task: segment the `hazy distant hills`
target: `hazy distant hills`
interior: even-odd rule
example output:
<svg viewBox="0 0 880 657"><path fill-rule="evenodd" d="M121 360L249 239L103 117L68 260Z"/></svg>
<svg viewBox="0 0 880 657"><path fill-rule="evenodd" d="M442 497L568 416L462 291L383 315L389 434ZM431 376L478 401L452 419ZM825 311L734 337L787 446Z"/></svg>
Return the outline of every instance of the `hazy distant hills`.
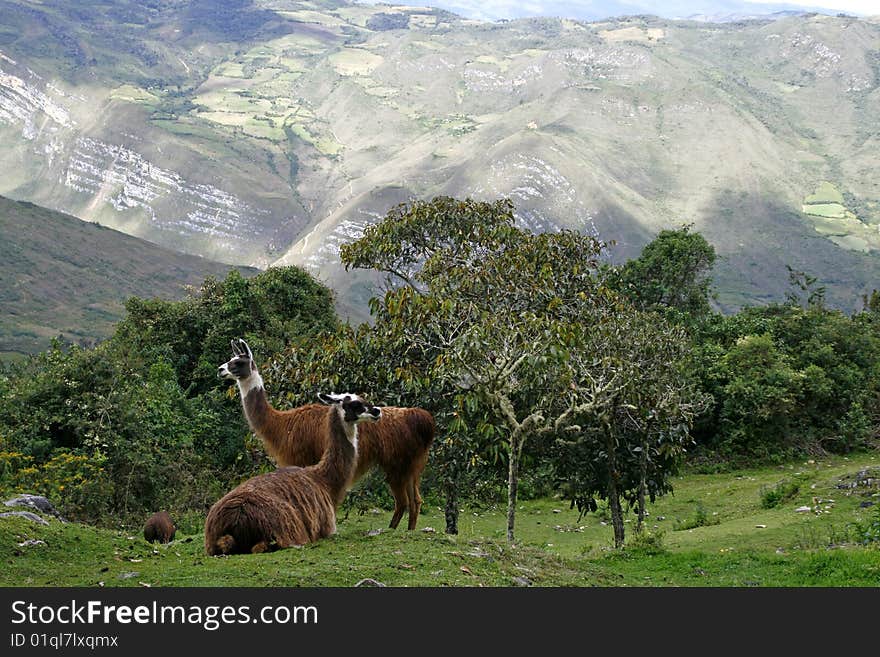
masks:
<svg viewBox="0 0 880 657"><path fill-rule="evenodd" d="M469 18L491 21L543 16L565 18L587 21L599 21L614 17L638 15L654 15L668 19L693 19L719 22L764 17L771 15L818 12L836 16L841 11L822 7L822 0L803 3L781 3L750 2L743 0L666 0L662 3L655 0L540 0L536 2L519 2L515 0L440 0L429 4Z"/></svg>
<svg viewBox="0 0 880 657"><path fill-rule="evenodd" d="M723 258L716 271L723 309L782 298L787 288L786 263L820 277L833 304L852 310L863 293L880 285L880 176L880 24L876 20L816 15L717 24L643 17L594 23L549 18L483 24L440 10L315 0L96 2L0 0L0 193L46 205L182 251L232 263L266 266L275 262L305 265L338 291L343 311L363 317L369 288L364 276L340 270L337 248L400 201L439 194L514 199L521 224L540 230L574 227L617 242L613 258L631 257L662 228L691 222L713 242Z"/></svg>
<svg viewBox="0 0 880 657"><path fill-rule="evenodd" d="M183 298L187 285L200 285L206 276L224 277L231 267L169 250L119 232L30 204L0 198L0 357L4 359L46 348L52 338L61 335L65 340L88 345L111 334L113 325L123 314L123 302L130 296L172 299Z"/></svg>

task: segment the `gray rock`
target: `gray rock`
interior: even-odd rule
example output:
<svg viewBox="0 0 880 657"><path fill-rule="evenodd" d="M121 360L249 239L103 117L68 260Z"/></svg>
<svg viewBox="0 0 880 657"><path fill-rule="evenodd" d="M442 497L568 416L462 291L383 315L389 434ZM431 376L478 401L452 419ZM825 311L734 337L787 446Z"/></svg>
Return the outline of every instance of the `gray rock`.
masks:
<svg viewBox="0 0 880 657"><path fill-rule="evenodd" d="M133 571L135 572L128 572L120 573L118 577L118 578L123 579L127 579L135 577L139 575L139 572Z"/></svg>
<svg viewBox="0 0 880 657"><path fill-rule="evenodd" d="M37 539L27 539L21 543L17 543L18 547L30 547L43 545L47 545L45 541Z"/></svg>
<svg viewBox="0 0 880 657"><path fill-rule="evenodd" d="M21 494L5 501L4 505L10 507L29 507L41 513L51 515L63 522L67 522L61 516L51 502L46 497L28 494Z"/></svg>
<svg viewBox="0 0 880 657"><path fill-rule="evenodd" d="M370 578L365 578L358 581L355 585L355 587L386 587L386 584L380 582L374 579Z"/></svg>
<svg viewBox="0 0 880 657"><path fill-rule="evenodd" d="M49 525L49 522L43 518L33 513L26 511L14 511L10 512L0 513L0 518L5 517L22 517L42 525Z"/></svg>
<svg viewBox="0 0 880 657"><path fill-rule="evenodd" d="M532 585L531 581L524 577L518 576L513 578L513 583L517 586L524 587L528 587Z"/></svg>

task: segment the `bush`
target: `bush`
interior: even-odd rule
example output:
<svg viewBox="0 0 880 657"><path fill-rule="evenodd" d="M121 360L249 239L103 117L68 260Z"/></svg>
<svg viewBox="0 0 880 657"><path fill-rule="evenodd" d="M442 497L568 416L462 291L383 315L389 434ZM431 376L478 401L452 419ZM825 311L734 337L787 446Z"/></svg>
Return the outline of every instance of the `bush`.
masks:
<svg viewBox="0 0 880 657"><path fill-rule="evenodd" d="M57 451L49 460L41 464L35 463L33 457L9 452L0 453L0 489L5 497L23 493L41 495L49 499L63 516L76 520L99 518L110 509L112 498L112 484L104 467L105 459L99 455L93 458L75 454L63 449Z"/></svg>
<svg viewBox="0 0 880 657"><path fill-rule="evenodd" d="M851 527L851 532L856 542L863 544L877 543L880 542L880 505L874 505L873 510L863 521L854 523Z"/></svg>
<svg viewBox="0 0 880 657"><path fill-rule="evenodd" d="M666 551L664 544L665 533L661 530L652 532L643 528L639 531L635 532L626 546L627 551L647 555L656 555L665 553Z"/></svg>
<svg viewBox="0 0 880 657"><path fill-rule="evenodd" d="M674 531L681 531L706 526L716 525L720 523L719 519L709 516L705 508L701 503L697 503L695 510L690 516L682 520L677 520L674 525Z"/></svg>
<svg viewBox="0 0 880 657"><path fill-rule="evenodd" d="M783 502L792 498L799 492L800 488L799 483L792 481L781 481L773 487L769 489L762 489L761 496L761 504L762 508L769 509L774 508Z"/></svg>

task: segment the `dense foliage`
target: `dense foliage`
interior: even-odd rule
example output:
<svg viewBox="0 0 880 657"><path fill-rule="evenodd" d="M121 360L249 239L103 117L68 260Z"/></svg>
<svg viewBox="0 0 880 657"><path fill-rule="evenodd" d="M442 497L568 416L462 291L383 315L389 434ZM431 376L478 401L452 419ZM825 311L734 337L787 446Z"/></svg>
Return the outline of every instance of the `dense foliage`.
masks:
<svg viewBox="0 0 880 657"><path fill-rule="evenodd" d="M223 282L210 278L184 301L131 298L127 304L128 314L111 339L90 350L76 347L65 350L57 342L51 349L4 371L0 380L0 489L46 493L70 516L93 520L134 517L149 511L170 507L203 511L227 490L230 481L266 463L264 458L251 459L246 441L247 429L237 399L226 394L227 386L217 380L217 366L229 359L228 336L245 336L267 350L276 350L291 341L337 325L330 291L297 268L274 268L248 280L232 271Z"/></svg>

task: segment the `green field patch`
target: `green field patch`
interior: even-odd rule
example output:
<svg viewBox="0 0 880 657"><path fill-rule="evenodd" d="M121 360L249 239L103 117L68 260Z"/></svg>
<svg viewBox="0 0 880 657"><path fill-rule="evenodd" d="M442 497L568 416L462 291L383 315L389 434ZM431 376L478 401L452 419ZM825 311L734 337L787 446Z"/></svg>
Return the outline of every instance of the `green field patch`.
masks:
<svg viewBox="0 0 880 657"><path fill-rule="evenodd" d="M369 86L364 89L367 94L381 98L392 98L400 94L400 90L392 87L376 86Z"/></svg>
<svg viewBox="0 0 880 657"><path fill-rule="evenodd" d="M304 72L308 70L308 66L306 60L295 57L283 56L279 58L279 65L289 74L295 72Z"/></svg>
<svg viewBox="0 0 880 657"><path fill-rule="evenodd" d="M813 203L802 205L802 211L806 214L820 217L835 218L844 218L851 214L844 206L839 203Z"/></svg>
<svg viewBox="0 0 880 657"><path fill-rule="evenodd" d="M430 29L436 27L438 22L437 16L430 14L410 14L409 27L416 29Z"/></svg>
<svg viewBox="0 0 880 657"><path fill-rule="evenodd" d="M256 138L265 139L273 141L283 141L285 138L285 133L283 129L280 125L276 125L272 119L264 117L258 118L250 118L243 124L242 129L244 133Z"/></svg>
<svg viewBox="0 0 880 657"><path fill-rule="evenodd" d="M243 69L243 65L239 62L224 62L218 66L212 71L212 75L221 77L240 78L247 78Z"/></svg>
<svg viewBox="0 0 880 657"><path fill-rule="evenodd" d="M839 204L843 205L845 202L843 196L833 184L824 180L816 189L814 193L805 197L804 204L808 205L813 204Z"/></svg>
<svg viewBox="0 0 880 657"><path fill-rule="evenodd" d="M250 115L243 113L219 111L210 111L208 112L197 112L196 116L201 119L222 125L233 127L240 127L250 120Z"/></svg>
<svg viewBox="0 0 880 657"><path fill-rule="evenodd" d="M510 64L509 60L503 59L489 55L481 55L476 58L475 61L481 63L492 65L498 68L503 72L506 72L509 68Z"/></svg>
<svg viewBox="0 0 880 657"><path fill-rule="evenodd" d="M330 137L316 133L306 126L301 124L286 125L284 129L302 141L311 145L324 155L335 156L343 150L343 146Z"/></svg>
<svg viewBox="0 0 880 657"><path fill-rule="evenodd" d="M114 100L120 100L137 104L152 105L158 104L160 100L158 96L146 90L129 84L125 84L111 91L110 98Z"/></svg>
<svg viewBox="0 0 880 657"><path fill-rule="evenodd" d="M317 11L305 10L300 10L296 11L278 11L277 13L293 21L317 24L332 27L337 27L347 24L345 21L334 15Z"/></svg>
<svg viewBox="0 0 880 657"><path fill-rule="evenodd" d="M332 55L328 58L339 75L346 76L368 76L383 63L384 58L362 49L350 48L346 48Z"/></svg>
<svg viewBox="0 0 880 657"><path fill-rule="evenodd" d="M833 236L829 238L833 242L839 246L848 250L868 253L872 248L878 248L877 240L869 240L859 236L853 235L845 235L843 236Z"/></svg>
<svg viewBox="0 0 880 657"><path fill-rule="evenodd" d="M268 42L265 45L277 51L287 58L293 55L311 55L325 53L328 49L328 45L316 38L309 36L298 34L290 34Z"/></svg>
<svg viewBox="0 0 880 657"><path fill-rule="evenodd" d="M353 5L355 6L344 6L334 10L333 13L338 16L347 23L360 27L365 28L368 21L376 11L372 8Z"/></svg>

